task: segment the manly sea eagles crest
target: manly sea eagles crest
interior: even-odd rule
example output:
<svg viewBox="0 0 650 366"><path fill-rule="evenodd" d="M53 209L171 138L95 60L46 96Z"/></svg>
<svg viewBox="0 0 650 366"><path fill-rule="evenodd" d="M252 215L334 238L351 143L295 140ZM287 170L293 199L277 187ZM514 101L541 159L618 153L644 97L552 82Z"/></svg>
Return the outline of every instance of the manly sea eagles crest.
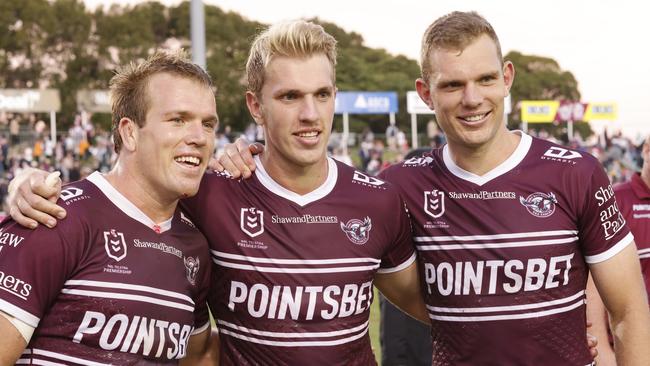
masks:
<svg viewBox="0 0 650 366"><path fill-rule="evenodd" d="M183 259L186 272L186 276L188 280L192 285L196 285L196 277L199 269L200 261L198 257L194 258L188 256Z"/></svg>
<svg viewBox="0 0 650 366"><path fill-rule="evenodd" d="M555 206L558 202L556 196L551 192L547 194L539 192L537 192L530 195L525 199L520 196L520 202L527 210L531 214L537 217L547 217L553 214L555 210Z"/></svg>
<svg viewBox="0 0 650 366"><path fill-rule="evenodd" d="M340 223L341 228L348 238L351 241L355 244L361 245L367 242L369 238L369 234L372 227L371 220L368 216L362 221L357 219L353 219L349 220L346 224Z"/></svg>

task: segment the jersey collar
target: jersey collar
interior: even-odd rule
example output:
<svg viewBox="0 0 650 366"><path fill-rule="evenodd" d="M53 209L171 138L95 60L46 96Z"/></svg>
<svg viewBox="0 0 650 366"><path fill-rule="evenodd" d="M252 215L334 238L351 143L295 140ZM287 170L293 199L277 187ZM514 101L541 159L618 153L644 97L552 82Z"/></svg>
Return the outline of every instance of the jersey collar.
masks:
<svg viewBox="0 0 650 366"><path fill-rule="evenodd" d="M304 195L300 195L285 188L271 178L265 169L258 155L254 156L256 166L255 175L261 184L267 189L273 193L297 204L303 206L323 198L331 192L336 184L338 175L337 165L331 158L327 157L328 169L327 177L324 183L314 190Z"/></svg>
<svg viewBox="0 0 650 366"><path fill-rule="evenodd" d="M448 170L457 177L481 186L498 177L508 172L518 165L525 157L531 147L532 141L532 137L526 134L522 131L514 131L521 136L520 142L515 150L508 158L495 168L481 176L475 174L467 171L456 165L451 156L447 144L443 148L443 161Z"/></svg>
<svg viewBox="0 0 650 366"><path fill-rule="evenodd" d="M150 228L158 233L161 233L171 229L171 225L173 216L166 220L160 223L156 223L144 213L109 183L101 173L95 171L86 178L86 179L92 183L116 206L126 215Z"/></svg>

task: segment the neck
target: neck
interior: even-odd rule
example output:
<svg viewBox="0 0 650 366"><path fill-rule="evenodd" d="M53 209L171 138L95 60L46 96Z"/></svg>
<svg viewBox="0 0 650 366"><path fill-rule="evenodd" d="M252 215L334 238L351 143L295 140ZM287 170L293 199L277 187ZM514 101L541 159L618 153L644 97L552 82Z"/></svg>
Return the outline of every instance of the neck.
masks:
<svg viewBox="0 0 650 366"><path fill-rule="evenodd" d="M118 159L116 165L109 173L105 175L106 180L118 191L146 215L155 223L160 223L172 217L178 203L178 199L170 199L162 197L162 195L156 194L156 188L151 183L147 182L146 178L140 174L136 173L139 170L128 167L129 163Z"/></svg>
<svg viewBox="0 0 650 366"><path fill-rule="evenodd" d="M479 176L483 175L495 168L509 158L516 149L522 137L517 133L508 131L504 129L498 136L487 143L479 146L464 146L461 144L455 144L451 141L448 142L448 146L451 157L456 165L465 170Z"/></svg>
<svg viewBox="0 0 650 366"><path fill-rule="evenodd" d="M273 180L286 189L298 194L303 195L312 192L322 185L326 181L328 173L328 162L326 158L322 159L315 164L305 166L301 166L294 164L288 164L282 159L275 159L266 152L260 155L260 159L267 173Z"/></svg>

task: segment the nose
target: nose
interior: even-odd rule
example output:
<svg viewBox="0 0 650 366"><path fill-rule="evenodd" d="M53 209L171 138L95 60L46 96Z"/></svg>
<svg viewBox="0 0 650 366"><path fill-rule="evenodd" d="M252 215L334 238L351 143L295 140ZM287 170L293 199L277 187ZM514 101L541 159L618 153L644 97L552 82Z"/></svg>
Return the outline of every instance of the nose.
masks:
<svg viewBox="0 0 650 366"><path fill-rule="evenodd" d="M317 102L313 96L308 95L303 98L299 115L300 121L312 122L317 120L318 118Z"/></svg>
<svg viewBox="0 0 650 366"><path fill-rule="evenodd" d="M207 144L210 138L208 131L203 125L203 121L196 119L186 124L185 135L185 139L186 143L192 145L203 146Z"/></svg>
<svg viewBox="0 0 650 366"><path fill-rule="evenodd" d="M473 108L477 107L482 103L483 97L480 88L476 84L472 83L468 83L465 87L463 91L463 99L462 101L464 106L468 108Z"/></svg>

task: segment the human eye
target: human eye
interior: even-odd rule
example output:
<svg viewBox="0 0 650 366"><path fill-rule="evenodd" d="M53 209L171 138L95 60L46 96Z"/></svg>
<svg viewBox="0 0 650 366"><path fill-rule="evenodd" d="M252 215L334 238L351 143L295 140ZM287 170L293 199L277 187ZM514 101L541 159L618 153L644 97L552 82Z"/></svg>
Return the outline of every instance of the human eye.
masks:
<svg viewBox="0 0 650 366"><path fill-rule="evenodd" d="M322 90L317 93L317 97L322 100L326 100L330 98L332 94L329 90Z"/></svg>
<svg viewBox="0 0 650 366"><path fill-rule="evenodd" d="M288 101L292 101L297 99L299 94L293 91L290 91L281 95L281 100Z"/></svg>
<svg viewBox="0 0 650 366"><path fill-rule="evenodd" d="M182 125L184 123L184 119L182 117L176 116L171 118L170 121L177 125Z"/></svg>
<svg viewBox="0 0 650 366"><path fill-rule="evenodd" d="M213 129L216 127L217 123L217 121L213 120L206 120L204 121L203 122L203 126L207 129Z"/></svg>

